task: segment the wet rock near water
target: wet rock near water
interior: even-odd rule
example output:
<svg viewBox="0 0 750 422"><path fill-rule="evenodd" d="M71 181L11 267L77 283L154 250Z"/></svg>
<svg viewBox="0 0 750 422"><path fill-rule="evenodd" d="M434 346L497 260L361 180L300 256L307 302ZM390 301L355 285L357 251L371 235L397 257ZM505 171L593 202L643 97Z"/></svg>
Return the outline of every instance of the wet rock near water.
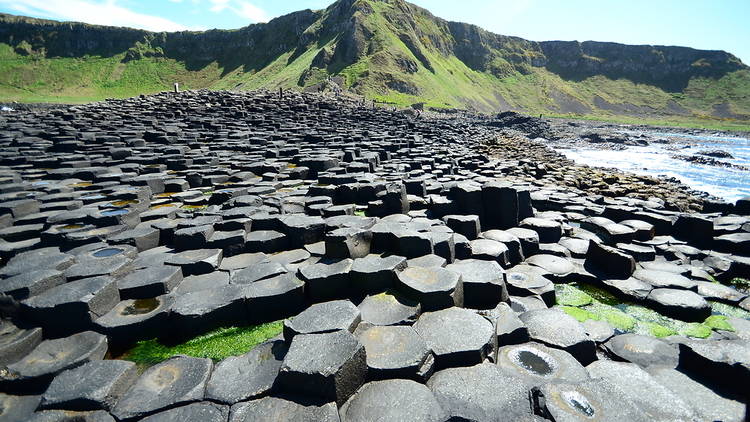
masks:
<svg viewBox="0 0 750 422"><path fill-rule="evenodd" d="M710 154L701 153L694 155L686 155L680 154L672 155L671 158L674 159L689 162L695 164L728 168L745 171L750 171L750 167L722 161L716 158L730 159L734 157L725 152L726 155L720 153L710 152Z"/></svg>
<svg viewBox="0 0 750 422"><path fill-rule="evenodd" d="M750 278L750 199L727 205L695 196L683 186L657 179L576 166L531 137L567 137L559 125L511 112L488 118L421 116L367 107L347 99L297 93L187 91L60 108L42 108L0 115L0 419L22 420L225 421L299 420L342 421L393 420L610 420L739 419L747 399L750 299L737 280ZM142 340L183 341L216 329L283 320L283 335L221 362L181 355L142 370L113 356ZM603 298L605 293L657 319L638 325ZM572 298L559 289L569 282L605 291ZM682 325L678 336L658 331L660 317ZM632 140L591 135L586 142L620 145Z"/></svg>
<svg viewBox="0 0 750 422"><path fill-rule="evenodd" d="M700 151L696 154L715 158L723 158L732 159L734 158L729 152L721 150L706 150L704 151Z"/></svg>

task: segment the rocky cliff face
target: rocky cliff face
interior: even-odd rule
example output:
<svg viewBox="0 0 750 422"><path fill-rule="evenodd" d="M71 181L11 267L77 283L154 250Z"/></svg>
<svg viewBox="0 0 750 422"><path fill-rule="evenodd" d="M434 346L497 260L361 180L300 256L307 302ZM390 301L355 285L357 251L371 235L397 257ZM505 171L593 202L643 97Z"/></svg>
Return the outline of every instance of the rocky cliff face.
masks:
<svg viewBox="0 0 750 422"><path fill-rule="evenodd" d="M716 77L746 67L740 60L727 52L698 50L684 47L636 46L613 43L564 41L532 42L520 38L498 35L466 23L448 22L433 16L429 12L400 0L340 0L324 11L305 10L277 18L266 24L251 25L237 30L214 30L199 32L154 33L142 30L43 20L0 14L0 42L14 46L20 54L29 50L43 53L48 57L79 57L87 55L112 55L136 48L159 48L168 56L183 60L205 62L241 57L267 60L293 48L304 47L327 38L337 40L333 55L329 60L344 66L355 62L373 50L369 42L375 30L366 24L364 17L377 12L370 2L383 2L394 8L383 16L394 27L399 29L398 37L426 69L432 66L421 49L430 48L444 55L454 55L472 69L503 77L515 72L528 73L531 67L544 67L566 78L579 79L597 75L655 84L671 90L680 90L691 77ZM415 17L429 20L433 28L425 28ZM317 30L310 31L311 25L319 23Z"/></svg>
<svg viewBox="0 0 750 422"><path fill-rule="evenodd" d="M562 85L600 75L613 80L622 79L653 86L666 93L683 92L694 78L720 79L731 73L748 69L739 59L724 51L705 51L682 47L638 46L596 42L537 42L495 34L473 25L439 19L426 10L401 0L339 0L323 11L304 10L274 19L268 23L251 25L237 30L213 30L202 32L157 33L132 29L50 21L0 14L0 44L10 45L17 54L48 58L100 56L122 58L123 63L159 57L181 63L187 71L198 71L215 62L222 71L221 77L237 69L251 76L275 64L272 73L279 73L278 63L294 64L295 74L274 83L288 87L290 81L302 88L331 76L341 75L350 88L361 93L388 97L393 92L414 97L441 97L442 106L467 106L477 109L530 109L529 104L555 112L601 108L596 104L610 104L609 110L645 110L651 99L633 99L641 105L611 105L620 98L588 98L575 92L575 87ZM552 80L552 86L540 90L538 81L531 79L521 92L504 92L491 84L508 77L522 78L527 75L558 76L564 81ZM710 114L717 104L732 111L734 105L709 99L705 108ZM732 93L732 101L748 102L743 90ZM515 104L505 101L508 96L519 97ZM750 104L743 104L739 111L750 112ZM671 110L685 110L678 103ZM295 61L302 56L306 57L304 64ZM526 101L531 94L539 98Z"/></svg>
<svg viewBox="0 0 750 422"><path fill-rule="evenodd" d="M124 52L151 33L147 31L128 28L108 27L79 23L61 22L23 17L4 14L0 14L0 42L14 47L18 53L23 54L32 51L40 52L49 57L81 57L87 55L109 55L115 52Z"/></svg>
<svg viewBox="0 0 750 422"><path fill-rule="evenodd" d="M451 34L455 41L453 48L453 53L471 68L476 70L489 72L499 77L507 76L513 72L528 73L529 67L543 67L546 63L546 59L537 43L518 38L499 35L486 31L474 25L455 22L448 22Z"/></svg>
<svg viewBox="0 0 750 422"><path fill-rule="evenodd" d="M39 52L48 57L80 57L88 55L110 56L129 51L160 49L166 56L188 61L204 61L225 60L231 57L273 57L298 45L303 31L319 18L319 14L308 9L280 17L265 24L252 25L236 30L211 30L203 32L166 32L156 33L142 30L91 25L80 23L65 23L0 14L0 42L17 47L29 45L32 51Z"/></svg>
<svg viewBox="0 0 750 422"><path fill-rule="evenodd" d="M678 91L685 87L690 78L697 77L705 77L718 78L727 73L747 67L738 58L724 51L715 51L697 50L692 48L642 45L638 46L603 42L550 41L539 43L547 62L547 68L567 78L581 79L596 75L603 75L615 79L624 78L639 82L657 85L672 91Z"/></svg>

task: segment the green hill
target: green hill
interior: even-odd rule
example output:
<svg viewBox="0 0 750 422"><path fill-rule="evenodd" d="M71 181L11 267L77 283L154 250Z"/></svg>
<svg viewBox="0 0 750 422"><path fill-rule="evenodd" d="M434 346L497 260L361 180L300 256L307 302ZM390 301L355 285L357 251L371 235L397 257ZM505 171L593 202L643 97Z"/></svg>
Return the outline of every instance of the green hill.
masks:
<svg viewBox="0 0 750 422"><path fill-rule="evenodd" d="M236 30L164 33L0 15L0 101L84 102L111 97L123 97L169 89L174 81L186 88L236 89L275 88L315 89L334 75L346 89L376 100L404 106L421 103L434 108L458 108L489 112L509 109L551 115L575 115L593 118L687 122L703 120L717 126L750 125L750 69L734 56L722 51L705 51L682 47L640 46L592 42L537 42L494 34L473 25L446 21L402 0L340 0L324 10L298 12Z"/></svg>

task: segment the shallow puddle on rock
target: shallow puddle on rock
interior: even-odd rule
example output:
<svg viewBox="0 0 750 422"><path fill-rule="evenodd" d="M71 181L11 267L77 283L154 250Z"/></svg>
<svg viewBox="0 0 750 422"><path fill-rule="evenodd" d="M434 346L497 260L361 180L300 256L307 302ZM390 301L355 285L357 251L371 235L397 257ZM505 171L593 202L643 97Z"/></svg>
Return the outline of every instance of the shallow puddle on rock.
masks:
<svg viewBox="0 0 750 422"><path fill-rule="evenodd" d="M109 257L122 253L125 250L118 248L106 248L97 251L93 253L93 256L98 258Z"/></svg>
<svg viewBox="0 0 750 422"><path fill-rule="evenodd" d="M59 230L76 230L81 229L85 226L78 224L70 224L59 227L58 231Z"/></svg>
<svg viewBox="0 0 750 422"><path fill-rule="evenodd" d="M165 208L170 207L176 207L178 206L173 203L163 203L165 204L160 204L151 206L150 209L154 210L155 209Z"/></svg>
<svg viewBox="0 0 750 422"><path fill-rule="evenodd" d="M584 415L588 417L592 417L596 414L594 409L586 397L576 391L566 391L561 394L563 399L571 408Z"/></svg>
<svg viewBox="0 0 750 422"><path fill-rule="evenodd" d="M207 208L207 206L205 205L183 205L181 208L185 210L191 211L202 210Z"/></svg>
<svg viewBox="0 0 750 422"><path fill-rule="evenodd" d="M514 359L524 368L529 371L541 376L546 376L551 374L554 369L546 359L539 355L531 351L526 350L522 350L515 353Z"/></svg>
<svg viewBox="0 0 750 422"><path fill-rule="evenodd" d="M137 204L140 201L134 200L120 200L122 201L117 201L111 202L108 206L119 208L128 206L129 205Z"/></svg>
<svg viewBox="0 0 750 422"><path fill-rule="evenodd" d="M101 215L106 216L115 216L127 214L130 212L126 209L118 209L116 210L111 210L103 211L102 210Z"/></svg>
<svg viewBox="0 0 750 422"><path fill-rule="evenodd" d="M122 315L132 316L133 315L141 315L149 313L158 308L160 304L159 300L155 298L149 299L138 299L133 301L133 303L125 307L122 312Z"/></svg>

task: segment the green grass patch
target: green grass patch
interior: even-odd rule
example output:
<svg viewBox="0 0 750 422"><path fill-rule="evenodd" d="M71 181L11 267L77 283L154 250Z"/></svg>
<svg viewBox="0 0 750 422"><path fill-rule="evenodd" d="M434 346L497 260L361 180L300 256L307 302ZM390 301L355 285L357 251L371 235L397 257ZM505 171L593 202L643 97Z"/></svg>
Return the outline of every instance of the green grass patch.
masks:
<svg viewBox="0 0 750 422"><path fill-rule="evenodd" d="M358 211L354 211L354 215L357 216L364 217L366 216L366 212L364 211L360 211L356 210Z"/></svg>
<svg viewBox="0 0 750 422"><path fill-rule="evenodd" d="M283 328L283 321L269 323L254 326L221 328L179 344L173 345L164 344L155 339L138 342L135 347L125 353L121 358L140 364L151 365L159 363L178 355L184 355L201 358L209 358L215 361L221 360L227 357L241 355L251 350L256 346L280 334Z"/></svg>

